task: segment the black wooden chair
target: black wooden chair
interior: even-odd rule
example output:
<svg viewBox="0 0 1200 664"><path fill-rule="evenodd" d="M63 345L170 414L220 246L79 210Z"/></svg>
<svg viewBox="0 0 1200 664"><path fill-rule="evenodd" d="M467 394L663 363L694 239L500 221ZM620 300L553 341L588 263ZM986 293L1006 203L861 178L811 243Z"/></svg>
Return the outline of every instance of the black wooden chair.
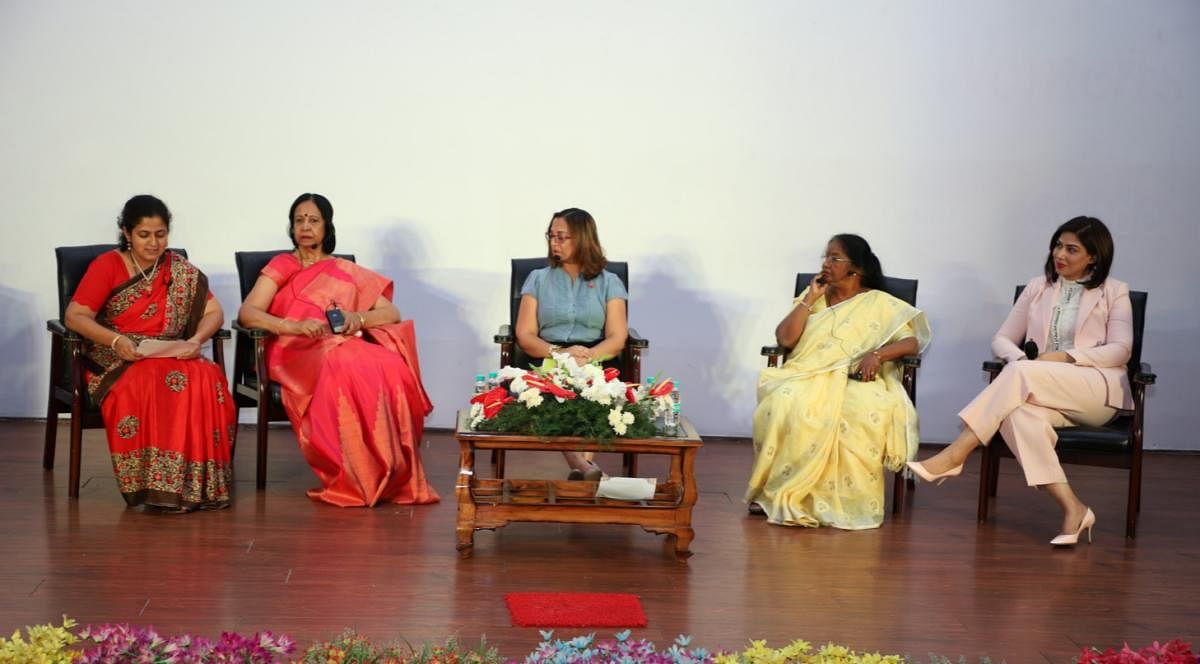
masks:
<svg viewBox="0 0 1200 664"><path fill-rule="evenodd" d="M98 405L93 403L87 391L84 375L84 338L66 327L64 321L65 310L92 261L99 256L118 247L113 244L56 247L55 251L58 279L59 318L46 321L47 330L52 334L47 412L44 445L43 466L46 471L54 470L58 414L70 412L69 467L68 489L70 498L75 499L79 497L82 436L83 429L104 427ZM230 337L229 330L221 329L213 336L212 359L224 370L223 341ZM169 250L187 258L186 250L174 248Z"/></svg>
<svg viewBox="0 0 1200 664"><path fill-rule="evenodd" d="M236 335L233 377L233 390L236 408L256 408L256 489L265 489L269 423L289 421L282 404L282 397L279 385L270 380L266 360L266 341L273 335L267 330L245 327L235 319L232 326ZM260 275L261 271L271 259L288 250L235 252L235 263L238 275L241 298L244 301ZM355 255L335 254L340 258L355 262Z"/></svg>
<svg viewBox="0 0 1200 664"><path fill-rule="evenodd" d="M1145 388L1157 380L1149 364L1141 361L1147 292L1130 291L1134 334L1131 354L1127 367L1134 405L1132 413L1122 413L1113 421L1101 427L1079 426L1054 429L1057 436L1056 450L1061 463L1128 469L1126 520L1126 538L1135 538L1138 513L1140 509ZM998 433L984 449L982 456L978 504L978 521L986 522L989 509L989 499L996 496L1000 461L1004 457L1013 458L1011 451ZM995 379L1006 363L1001 359L983 362L983 370L989 374L989 382ZM1014 302L1020 295L1025 286L1016 286Z"/></svg>
<svg viewBox="0 0 1200 664"><path fill-rule="evenodd" d="M911 305L916 307L918 280L889 277L884 277L883 291ZM921 364L921 356L913 355L899 359L902 371L902 384L909 398L915 406L916 402L916 392L917 370ZM892 514L901 513L906 483L909 489L915 489L915 482L911 476L905 481L906 469L895 472L893 487ZM776 367L791 349L778 345L762 346L761 354L767 357L768 367ZM816 273L797 273L793 297L797 297L810 283Z"/></svg>
<svg viewBox="0 0 1200 664"><path fill-rule="evenodd" d="M521 290L529 274L534 270L547 266L547 258L516 258L511 260L510 285L510 312L509 323L500 326L494 340L500 347L499 366L523 366L530 360L516 341L515 328L522 297ZM616 362L622 381L629 383L641 383L641 355L649 346L649 341L639 335L631 325L625 347ZM629 292L628 267L626 262L609 261L605 269L618 277ZM498 478L504 478L504 450L493 450L492 460ZM630 476L637 475L636 455L626 454L624 458L625 472Z"/></svg>

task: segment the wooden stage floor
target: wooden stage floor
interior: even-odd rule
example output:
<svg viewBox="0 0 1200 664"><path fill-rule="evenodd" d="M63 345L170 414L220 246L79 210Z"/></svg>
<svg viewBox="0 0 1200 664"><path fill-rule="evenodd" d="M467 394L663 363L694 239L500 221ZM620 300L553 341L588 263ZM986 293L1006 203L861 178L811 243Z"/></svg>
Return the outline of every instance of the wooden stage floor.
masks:
<svg viewBox="0 0 1200 664"><path fill-rule="evenodd" d="M521 524L477 534L474 557L462 559L456 552L454 484L458 451L451 433L430 432L422 451L430 477L444 500L434 506L340 509L310 502L303 491L316 483L288 429L272 429L268 490L253 490L253 428L240 430L235 505L223 512L166 515L125 508L113 479L102 431L85 431L82 493L78 502L66 498L67 425L59 424L59 459L53 474L41 471L42 421L4 421L0 423L0 632L69 615L83 623L128 622L216 636L222 630L285 632L304 645L352 626L378 640L440 640L455 633L468 643L485 634L508 657L522 656L539 642L538 630L511 626L503 596L512 590L632 592L640 596L650 624L634 634L665 646L683 632L708 648L740 649L750 637L781 646L793 638L926 658L930 652L973 661L982 654L1012 663L1073 661L1082 645L1142 645L1179 636L1200 642L1200 530L1197 526L1200 455L1148 455L1138 540L1123 539L1125 475L1117 470L1067 467L1077 491L1098 513L1095 544L1057 551L1048 545L1060 518L1050 498L1025 487L1011 460L1002 467L999 500L987 525L975 523L978 455L966 474L939 487L920 484L901 516L872 531L777 528L747 514L740 499L752 454L746 441L709 441L698 454L694 555L683 563L671 556L663 538L634 527ZM509 453L510 476L558 477L566 467L556 454ZM657 462L643 458L643 474L665 470ZM600 461L615 470L616 458ZM560 630L560 637L586 631Z"/></svg>

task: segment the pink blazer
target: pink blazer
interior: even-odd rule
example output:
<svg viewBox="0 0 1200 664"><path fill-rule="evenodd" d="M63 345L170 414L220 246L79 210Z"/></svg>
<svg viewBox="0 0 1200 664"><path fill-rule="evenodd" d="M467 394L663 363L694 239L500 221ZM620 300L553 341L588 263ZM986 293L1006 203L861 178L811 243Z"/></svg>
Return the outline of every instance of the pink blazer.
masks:
<svg viewBox="0 0 1200 664"><path fill-rule="evenodd" d="M1107 386L1107 406L1130 411L1133 407L1127 372L1127 363L1130 359L1133 339L1132 312L1128 284L1109 277L1100 287L1085 289L1081 301L1076 325L1073 350L1067 351L1078 367L1093 367L1103 376ZM1043 275L1029 281L1007 318L992 340L992 350L996 356L1009 361L1026 360L1025 352L1019 347L1028 339L1032 339L1043 353L1048 347L1049 327L1061 287L1061 278L1050 284Z"/></svg>

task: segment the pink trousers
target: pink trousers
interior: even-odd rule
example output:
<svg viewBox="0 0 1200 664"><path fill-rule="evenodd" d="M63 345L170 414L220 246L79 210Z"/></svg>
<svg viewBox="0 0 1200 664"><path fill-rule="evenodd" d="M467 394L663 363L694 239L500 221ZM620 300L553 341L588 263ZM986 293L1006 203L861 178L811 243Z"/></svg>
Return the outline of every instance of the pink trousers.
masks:
<svg viewBox="0 0 1200 664"><path fill-rule="evenodd" d="M996 379L959 413L960 419L986 446L998 430L1022 467L1028 486L1067 482L1055 450L1057 439L1054 428L1080 425L1099 426L1111 420L1117 411L1107 404L1107 387L1103 377L1097 369L1065 363L1042 361L1018 361L1008 363Z"/></svg>

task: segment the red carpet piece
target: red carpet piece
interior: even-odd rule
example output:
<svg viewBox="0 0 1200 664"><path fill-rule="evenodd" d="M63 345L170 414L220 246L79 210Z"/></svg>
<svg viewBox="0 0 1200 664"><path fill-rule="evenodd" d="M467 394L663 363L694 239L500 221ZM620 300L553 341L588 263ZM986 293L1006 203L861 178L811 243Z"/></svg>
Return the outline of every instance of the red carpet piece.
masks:
<svg viewBox="0 0 1200 664"><path fill-rule="evenodd" d="M522 627L644 627L648 624L637 595L610 593L555 593L519 592L507 594L505 598L514 625Z"/></svg>

